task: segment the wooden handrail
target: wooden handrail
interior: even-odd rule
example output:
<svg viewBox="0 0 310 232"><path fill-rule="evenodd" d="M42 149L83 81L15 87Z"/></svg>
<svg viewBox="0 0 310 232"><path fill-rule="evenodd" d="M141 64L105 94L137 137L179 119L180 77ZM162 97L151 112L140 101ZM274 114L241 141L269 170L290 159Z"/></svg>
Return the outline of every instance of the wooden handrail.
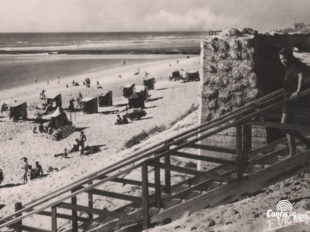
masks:
<svg viewBox="0 0 310 232"><path fill-rule="evenodd" d="M38 199L38 200L27 205L21 210L0 220L0 228L9 226L19 221L24 218L40 212L49 207L55 206L70 198L94 188L97 186L112 180L123 174L127 173L143 164L144 159L148 158L152 161L154 153L160 153L156 158L165 156L169 151L162 152L164 148L182 141L185 138L182 138L177 141L172 141L176 138L184 137L189 138L198 133L201 133L213 128L219 127L218 128L201 136L197 140L197 138L179 145L172 150L177 150L187 145L203 139L228 128L249 120L254 117L256 117L267 111L274 109L274 107L281 105L284 101L288 101L290 98L283 98L278 101L257 111L258 112L251 113L233 122L229 122L231 120L239 117L266 104L263 100L267 102L275 101L277 98L286 96L285 90L281 89L263 97L236 110L219 118L215 119L195 128L189 130L171 138L149 147L141 151L135 153L131 156L104 169L100 170L77 181L65 187ZM83 188L66 196L55 202L50 203L38 209L36 209L30 212L33 208L54 198L61 195L66 192L73 189L101 176L110 174L126 166L134 164L134 165L111 176L109 176L96 183ZM310 93L310 90L306 90L299 95L304 96ZM21 216L17 217L16 215L23 212L29 212ZM224 126L219 126L222 124L228 122L228 124ZM11 217L16 217L12 220L8 221ZM139 162L136 165L135 162ZM246 108L250 107L250 109Z"/></svg>
<svg viewBox="0 0 310 232"><path fill-rule="evenodd" d="M116 169L118 169L118 166L122 164L132 163L137 161L137 156L146 152L149 152L140 158L145 158L145 156L155 154L153 153L160 152L166 146L172 145L178 142L172 141L185 135L187 139L192 136L197 134L197 130L206 130L215 126L225 121L231 120L237 115L245 113L250 110L259 106L263 100L269 100L274 98L272 97L280 97L285 93L285 89L281 89L274 92L254 101L243 106L233 111L229 114L224 115L218 118L212 120L202 125L196 127L159 143L151 146L141 151L135 153L129 157L110 166L106 168L102 169L87 176L68 185L53 192L49 193L30 203L25 205L23 209L19 211L17 211L13 214L6 217L0 219L0 223L6 221L15 216L17 213L30 211L34 207L43 203L44 203L69 191L76 187L84 184L91 180L95 179L99 176L106 175ZM170 141L169 144L165 141ZM249 107L253 107L249 109Z"/></svg>

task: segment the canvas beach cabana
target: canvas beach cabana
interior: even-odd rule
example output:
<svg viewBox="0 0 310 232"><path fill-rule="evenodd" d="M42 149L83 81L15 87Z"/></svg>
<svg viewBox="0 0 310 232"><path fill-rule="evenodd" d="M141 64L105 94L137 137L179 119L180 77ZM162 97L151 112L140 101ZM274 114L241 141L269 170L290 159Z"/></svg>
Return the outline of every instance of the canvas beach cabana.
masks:
<svg viewBox="0 0 310 232"><path fill-rule="evenodd" d="M84 97L81 101L82 112L83 111L85 113L98 113L98 98L96 97Z"/></svg>
<svg viewBox="0 0 310 232"><path fill-rule="evenodd" d="M56 94L52 95L48 95L45 99L46 99L46 111L52 111L57 109L57 107L63 108L62 107L62 95L60 94Z"/></svg>
<svg viewBox="0 0 310 232"><path fill-rule="evenodd" d="M148 89L149 90L154 90L155 78L153 78L155 77L143 80L143 81L144 87L145 85Z"/></svg>
<svg viewBox="0 0 310 232"><path fill-rule="evenodd" d="M48 128L52 128L54 130L51 136L53 140L55 140L57 141L66 137L73 133L75 131L75 127L73 125L72 127L72 122L69 121L66 114L65 113L59 106L55 111L55 112L50 115L50 120L48 126Z"/></svg>
<svg viewBox="0 0 310 232"><path fill-rule="evenodd" d="M103 95L99 96L99 106L102 107L109 106L113 106L113 98L112 91L109 91Z"/></svg>
<svg viewBox="0 0 310 232"><path fill-rule="evenodd" d="M123 96L126 98L128 98L134 94L134 90L135 84L133 83L134 84L129 84L123 87Z"/></svg>
<svg viewBox="0 0 310 232"><path fill-rule="evenodd" d="M197 71L192 71L194 70L186 72L184 79L185 82L190 81L200 81L199 72Z"/></svg>
<svg viewBox="0 0 310 232"><path fill-rule="evenodd" d="M14 120L14 121L19 119L26 120L27 118L27 103L25 102L15 102L11 104L10 103L9 112L9 118Z"/></svg>
<svg viewBox="0 0 310 232"><path fill-rule="evenodd" d="M148 95L147 87L145 86L137 86L134 84L130 84L132 85L128 85L123 88L123 96L128 99L129 107L130 108L145 108L145 106L144 101L147 99Z"/></svg>
<svg viewBox="0 0 310 232"><path fill-rule="evenodd" d="M49 116L50 118L50 120L48 126L49 127L53 128L55 130L59 129L61 127L66 125L70 125L71 123L67 117L64 111L62 111L60 107L56 107L58 108Z"/></svg>

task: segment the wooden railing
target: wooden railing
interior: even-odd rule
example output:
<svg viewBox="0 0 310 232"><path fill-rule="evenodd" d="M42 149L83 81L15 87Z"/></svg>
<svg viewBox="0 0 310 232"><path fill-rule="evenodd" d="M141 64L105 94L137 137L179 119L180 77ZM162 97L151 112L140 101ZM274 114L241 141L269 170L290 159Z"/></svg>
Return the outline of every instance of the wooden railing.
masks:
<svg viewBox="0 0 310 232"><path fill-rule="evenodd" d="M254 101L228 114L186 131L176 136L170 138L155 145L150 146L143 150L137 152L123 160L72 183L23 206L21 204L17 205L15 213L0 219L0 228L9 227L16 228L20 231L24 229L30 230L22 224L22 220L36 214L47 215L51 216L51 231L57 231L57 217L62 218L67 218L72 220L72 231L77 231L78 225L78 221L89 220L93 220L93 214L106 215L112 217L119 217L118 213L96 209L93 208L93 194L111 196L117 199L126 199L132 202L142 202L143 222L144 229L149 227L149 210L150 204L149 187L155 188L155 201L151 203L160 208L162 200L161 193L163 187L166 193L171 193L171 171L179 171L191 175L197 175L201 174L210 179L222 182L233 181L229 178L207 172L208 173L200 173L192 169L178 167L171 165L170 160L171 155L179 156L192 159L209 161L220 163L224 165L235 165L238 179L242 178L244 169L248 162L248 155L251 148L251 131L250 126L246 124L251 120L264 114L280 106L283 102L288 100L285 90L281 89ZM197 142L232 127L236 127L237 136L235 153L237 154L237 160L234 162L212 157L206 157L180 152L179 150L186 147L199 147ZM96 187L110 181L120 182L128 184L136 184L142 186L142 197L132 197L121 194L110 193L106 191L96 189ZM137 168L141 168L142 177L141 181L122 179L120 176L128 173ZM77 205L77 195L83 193L88 193L88 197L89 203L88 207ZM209 150L225 151L229 153L233 153L234 149L219 148L215 146L206 146L202 149ZM148 166L154 167L154 183L149 183L148 178ZM57 208L64 208L72 210L72 215L62 215L57 213ZM160 175L161 168L165 173L165 185L161 186ZM77 216L77 211L81 211L88 212L88 218L82 218ZM300 96L307 95L310 91L304 91ZM51 212L47 213L45 210L51 207ZM47 231L36 228L31 229L38 231ZM71 203L64 203L71 199ZM159 162L162 157L164 162Z"/></svg>

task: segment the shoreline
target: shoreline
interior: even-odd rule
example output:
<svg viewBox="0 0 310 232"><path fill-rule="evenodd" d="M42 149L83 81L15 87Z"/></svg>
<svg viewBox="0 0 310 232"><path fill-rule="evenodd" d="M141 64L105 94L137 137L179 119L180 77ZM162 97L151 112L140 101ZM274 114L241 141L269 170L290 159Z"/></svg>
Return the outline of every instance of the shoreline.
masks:
<svg viewBox="0 0 310 232"><path fill-rule="evenodd" d="M19 98L23 95L31 94L32 99L35 89L37 92L37 96L39 96L39 92L43 89L53 92L70 90L73 88L79 89L86 86L81 85L83 80L87 77L89 77L93 84L97 81L104 81L100 84L108 83L119 82L118 77L118 73L126 71L126 70L141 68L141 72L145 68L150 65L154 65L162 63L163 61L168 62L173 62L177 59L185 59L184 57L177 55L148 55L145 61L139 62L132 64L128 65L124 65L120 64L119 66L108 68L98 68L97 70L93 70L85 71L85 73L62 76L60 80L60 84L57 84L57 78L51 79L48 87L45 81L40 81L36 84L32 83L16 87L0 90L0 102L1 104L9 99L14 98ZM130 59L135 59L139 57L136 55L131 55L123 56L116 55L115 59L122 58L123 60ZM80 87L72 87L71 83L73 79L74 80L80 83ZM122 80L130 78L130 76L134 76L133 73L131 75L127 70L126 74L122 78ZM152 56L156 56L156 60L148 61L147 59L152 59ZM65 84L69 84L70 88L66 88ZM113 75L113 79L109 79L107 78ZM110 54L107 58L111 58Z"/></svg>
<svg viewBox="0 0 310 232"><path fill-rule="evenodd" d="M17 88L21 89L31 85L35 88L40 85L43 88L48 88L47 81L51 84L56 80L57 83L57 76L60 76L61 84L68 79L79 79L79 76L86 75L92 75L96 73L105 70L117 69L128 66L156 61L172 59L180 59L184 56L176 55L118 55L57 55L53 56L45 55L39 55L35 57L31 56L0 55L0 65L2 62L4 69L9 69L10 66L14 69L24 69L27 73L18 73L11 74L12 78L7 77L2 80L4 87L6 82L12 81L8 86L0 90L0 101L4 92L4 95L7 91ZM85 60L88 62L84 70L79 64ZM38 76L38 82L34 85L34 77ZM7 62L13 63L6 67L5 66ZM7 71L3 71L2 75L6 75ZM18 86L14 86L17 82L21 84ZM72 65L67 68L64 64ZM50 69L45 71L43 67ZM123 61L127 61L124 66ZM17 79L14 75L17 75ZM31 79L28 77L32 76ZM66 70L61 71L62 69Z"/></svg>

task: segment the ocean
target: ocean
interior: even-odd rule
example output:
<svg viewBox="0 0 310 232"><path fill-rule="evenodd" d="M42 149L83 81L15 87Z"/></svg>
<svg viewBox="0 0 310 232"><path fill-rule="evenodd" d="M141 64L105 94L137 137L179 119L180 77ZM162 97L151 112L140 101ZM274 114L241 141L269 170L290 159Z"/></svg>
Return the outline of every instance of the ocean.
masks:
<svg viewBox="0 0 310 232"><path fill-rule="evenodd" d="M80 74L82 75L92 70L115 67L122 64L122 60L121 54L136 54L135 58L127 60L128 64L146 61L156 60L156 54L199 54L200 48L200 40L209 34L206 32L114 32L112 33L0 33L0 90L17 87L31 83L35 77L40 81L45 81L55 79L58 77ZM145 59L146 54L154 54L153 58ZM108 58L112 54L118 54L119 58Z"/></svg>
<svg viewBox="0 0 310 232"><path fill-rule="evenodd" d="M168 52L176 52L174 49L180 48L181 52L186 53L190 53L189 47L191 47L195 53L199 47L199 41L206 36L209 32L107 32L103 33L0 33L0 54L37 53L47 52L51 54L64 53L91 53L120 53L124 52L139 53L164 53L162 49L163 48ZM184 46L183 50L181 46Z"/></svg>

